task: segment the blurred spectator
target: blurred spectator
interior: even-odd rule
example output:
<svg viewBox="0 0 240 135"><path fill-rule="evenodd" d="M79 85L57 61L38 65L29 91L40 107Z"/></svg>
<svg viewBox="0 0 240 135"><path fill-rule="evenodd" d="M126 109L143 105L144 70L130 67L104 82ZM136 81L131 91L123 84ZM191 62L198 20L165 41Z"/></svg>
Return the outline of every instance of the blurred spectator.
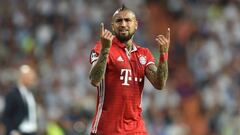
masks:
<svg viewBox="0 0 240 135"><path fill-rule="evenodd" d="M18 79L16 86L7 94L7 95L5 99L5 106L2 118L3 123L6 129L6 134L9 135L36 135L37 131L37 107L35 99L31 91L31 90L36 83L37 79L37 77L36 73L33 68L27 65L23 65L19 68Z"/></svg>

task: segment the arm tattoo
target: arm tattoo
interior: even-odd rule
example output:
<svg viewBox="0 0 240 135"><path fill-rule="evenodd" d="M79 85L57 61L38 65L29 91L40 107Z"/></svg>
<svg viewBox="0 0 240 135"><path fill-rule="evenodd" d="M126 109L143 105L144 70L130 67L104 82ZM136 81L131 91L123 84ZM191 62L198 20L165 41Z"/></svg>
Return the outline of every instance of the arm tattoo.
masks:
<svg viewBox="0 0 240 135"><path fill-rule="evenodd" d="M161 84L161 88L163 88L165 84L168 77L168 65L167 61L163 62L159 62L157 72L157 80L156 78L157 82L161 82L162 86Z"/></svg>
<svg viewBox="0 0 240 135"><path fill-rule="evenodd" d="M99 57L96 63L96 64L93 65L91 70L90 73L90 77L91 83L95 86L97 86L103 78L105 73L105 71L107 64L107 58L109 53L109 49L103 49L103 51L102 49Z"/></svg>
<svg viewBox="0 0 240 135"><path fill-rule="evenodd" d="M168 77L168 63L166 62L160 62L159 60L158 68L156 65L152 64L147 67L146 71L146 75L149 80L153 85L155 88L160 90L161 89L165 86L166 81Z"/></svg>

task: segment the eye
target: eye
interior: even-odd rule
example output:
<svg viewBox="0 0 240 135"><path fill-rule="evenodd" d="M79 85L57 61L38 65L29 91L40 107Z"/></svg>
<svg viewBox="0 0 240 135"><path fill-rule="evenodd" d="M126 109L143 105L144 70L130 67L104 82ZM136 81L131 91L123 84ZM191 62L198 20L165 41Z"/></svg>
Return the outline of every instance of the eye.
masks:
<svg viewBox="0 0 240 135"><path fill-rule="evenodd" d="M124 21L121 19L116 19L116 21L114 22L118 23Z"/></svg>
<svg viewBox="0 0 240 135"><path fill-rule="evenodd" d="M124 19L126 22L128 22L133 21L129 18Z"/></svg>

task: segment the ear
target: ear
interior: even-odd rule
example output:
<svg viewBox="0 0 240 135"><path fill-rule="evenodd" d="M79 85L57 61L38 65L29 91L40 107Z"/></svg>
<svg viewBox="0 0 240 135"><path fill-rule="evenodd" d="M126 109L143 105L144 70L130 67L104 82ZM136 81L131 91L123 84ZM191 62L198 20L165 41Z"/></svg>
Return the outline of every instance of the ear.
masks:
<svg viewBox="0 0 240 135"><path fill-rule="evenodd" d="M113 22L111 22L111 26L113 32L114 31Z"/></svg>
<svg viewBox="0 0 240 135"><path fill-rule="evenodd" d="M137 30L138 26L138 21L136 19L135 24L135 30Z"/></svg>

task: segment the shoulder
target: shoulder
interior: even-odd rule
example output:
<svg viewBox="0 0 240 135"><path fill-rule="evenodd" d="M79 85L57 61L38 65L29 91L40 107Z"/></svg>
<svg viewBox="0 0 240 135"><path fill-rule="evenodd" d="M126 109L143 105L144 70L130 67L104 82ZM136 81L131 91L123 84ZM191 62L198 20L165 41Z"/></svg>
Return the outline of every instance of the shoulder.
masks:
<svg viewBox="0 0 240 135"><path fill-rule="evenodd" d="M102 46L101 47L101 43L102 42L98 41L96 42L95 43L95 44L92 50L92 51L99 52L100 51Z"/></svg>
<svg viewBox="0 0 240 135"><path fill-rule="evenodd" d="M8 93L6 97L12 98L17 96L20 95L20 92L18 88L17 87L14 87L10 88Z"/></svg>

